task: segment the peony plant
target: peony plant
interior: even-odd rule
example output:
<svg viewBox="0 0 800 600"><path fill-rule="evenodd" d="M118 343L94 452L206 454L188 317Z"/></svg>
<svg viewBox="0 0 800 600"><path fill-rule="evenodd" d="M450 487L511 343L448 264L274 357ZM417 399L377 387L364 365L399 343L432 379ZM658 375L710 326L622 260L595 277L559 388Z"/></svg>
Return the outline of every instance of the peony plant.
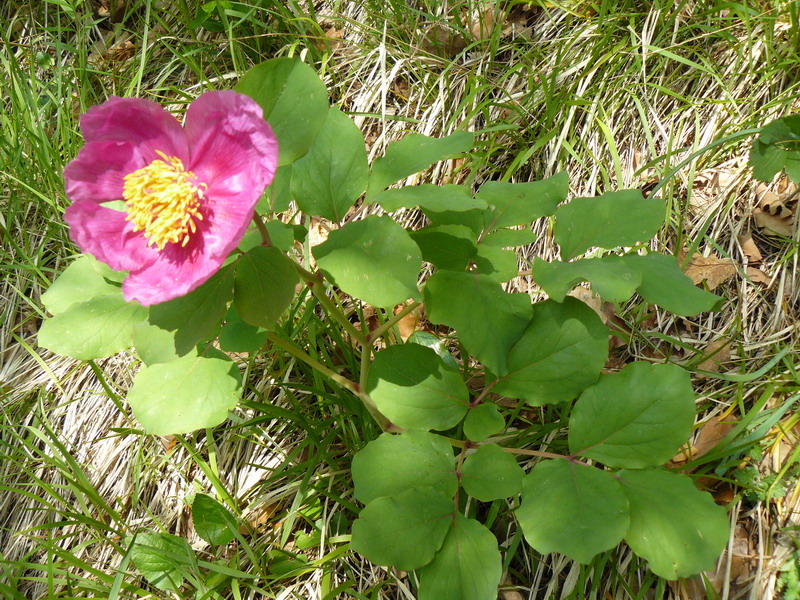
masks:
<svg viewBox="0 0 800 600"><path fill-rule="evenodd" d="M126 399L143 430L158 435L182 433L223 423L241 398L241 374L230 354L281 348L360 400L384 432L352 457L353 496L364 506L352 524L352 548L377 564L416 571L421 599L488 600L496 597L503 564L486 505L511 507L527 543L539 553L560 552L583 564L624 541L658 574L671 580L711 568L728 540L727 512L688 477L663 466L687 440L694 422L695 400L688 371L668 361L633 362L614 372L607 369L609 329L592 309L568 293L583 281L608 302L625 302L634 295L682 316L717 309L722 299L691 284L674 257L651 252L645 243L664 225L663 201L630 189L567 202L568 180L564 173L530 183L486 182L476 190L466 185L391 186L439 161L471 151L474 137L464 130L439 139L413 134L392 143L370 166L361 133L349 117L328 103L326 90L314 72L300 61L281 58L254 67L232 91L204 93L189 106L183 126L165 109L148 100L114 98L86 113L80 123L87 143L65 171L69 233L82 252L41 298L52 315L41 327L39 345L58 353L89 361L132 349L142 363ZM360 359L360 372L348 375L272 332L298 294L312 294ZM549 298L533 303L529 294L508 292L504 284L519 275L516 247L532 242L531 221L548 217L562 260L534 260L531 276ZM540 426L568 428L567 447L531 447L531 425L521 426L497 401L518 406L561 405L564 422ZM207 496L199 495L194 507L197 523L222 522L222 531L196 530L213 544L228 543L236 536L236 520ZM298 251L307 231L278 218L292 203L306 216L330 220L333 231L306 256ZM442 336L418 330L404 341L396 326L421 305ZM422 210L430 224L416 231L405 228L390 215L407 207ZM177 590L183 582L139 567L155 586ZM358 202L380 206L383 214L350 219L350 209ZM351 319L370 306L379 317L378 325L355 327ZM178 537L149 533L148 547L163 545L174 555ZM538 460L526 473L519 457Z"/></svg>

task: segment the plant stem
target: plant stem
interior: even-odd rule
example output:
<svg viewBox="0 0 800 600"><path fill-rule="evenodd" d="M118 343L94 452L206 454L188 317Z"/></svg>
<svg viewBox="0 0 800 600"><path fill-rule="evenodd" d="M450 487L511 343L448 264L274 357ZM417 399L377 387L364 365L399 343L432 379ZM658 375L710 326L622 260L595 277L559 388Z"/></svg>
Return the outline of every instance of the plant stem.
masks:
<svg viewBox="0 0 800 600"><path fill-rule="evenodd" d="M254 213L253 220L257 228L262 239L262 246L269 247L273 246L269 233L261 217L258 213Z"/></svg>
<svg viewBox="0 0 800 600"><path fill-rule="evenodd" d="M536 456L545 458L560 459L570 459L570 457L568 456L548 452L504 447L500 446L503 450L510 453L515 454L530 456Z"/></svg>
<svg viewBox="0 0 800 600"><path fill-rule="evenodd" d="M293 356L311 367L360 399L369 413L384 431L393 431L397 428L380 412L372 399L361 386L324 365L294 345L282 339L273 332L267 332L267 340L286 351Z"/></svg>
<svg viewBox="0 0 800 600"><path fill-rule="evenodd" d="M309 287L325 311L341 325L351 338L357 341L363 346L366 342L366 338L364 334L357 329L347 318L337 305L329 298L325 292L323 283L324 279L321 273L312 273L293 260L291 260L300 277Z"/></svg>
<svg viewBox="0 0 800 600"><path fill-rule="evenodd" d="M369 342L377 339L384 335L389 330L402 320L406 316L418 307L419 307L421 303L415 301L405 307L391 318L368 334L367 339Z"/></svg>

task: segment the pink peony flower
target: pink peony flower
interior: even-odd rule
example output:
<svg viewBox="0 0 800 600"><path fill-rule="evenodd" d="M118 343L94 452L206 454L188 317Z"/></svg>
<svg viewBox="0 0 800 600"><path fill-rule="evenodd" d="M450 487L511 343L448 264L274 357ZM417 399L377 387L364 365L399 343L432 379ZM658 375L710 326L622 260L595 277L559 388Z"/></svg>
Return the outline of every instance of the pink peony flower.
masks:
<svg viewBox="0 0 800 600"><path fill-rule="evenodd" d="M117 270L130 272L123 284L124 297L148 306L187 294L210 278L243 237L262 192L272 180L277 166L278 144L256 101L230 90L204 93L189 106L183 126L163 108L150 100L114 97L83 114L80 125L87 143L65 169L66 194L72 202L64 217L70 228L70 236L81 249ZM125 201L127 211L116 210L103 204L120 200Z"/></svg>

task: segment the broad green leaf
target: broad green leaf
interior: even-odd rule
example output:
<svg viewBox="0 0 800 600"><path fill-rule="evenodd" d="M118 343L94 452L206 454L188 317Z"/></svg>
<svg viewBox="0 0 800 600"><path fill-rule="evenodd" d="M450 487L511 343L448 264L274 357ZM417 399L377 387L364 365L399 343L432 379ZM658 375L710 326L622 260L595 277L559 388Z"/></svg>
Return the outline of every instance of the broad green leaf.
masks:
<svg viewBox="0 0 800 600"><path fill-rule="evenodd" d="M527 294L510 294L504 291L499 283L489 277L465 272L439 271L428 280L424 290L426 311L431 322L455 328L461 341L469 352L495 373L503 375L507 372L508 353L521 336L531 318L531 302Z"/></svg>
<svg viewBox="0 0 800 600"><path fill-rule="evenodd" d="M556 211L556 223L554 227L554 235L556 242L560 245L562 258L566 260L573 258L594 246L605 248L614 248L620 246L629 246L652 238L658 231L665 219L665 208L662 200L654 198L644 198L639 190L626 190L617 192L610 192L598 197L586 198L576 198Z"/></svg>
<svg viewBox="0 0 800 600"><path fill-rule="evenodd" d="M147 315L147 309L135 302L126 303L119 288L117 294L102 294L81 303L71 304L66 310L43 322L38 334L38 345L59 354L82 360L90 360L110 356L131 347L133 342L133 328L135 324L144 320Z"/></svg>
<svg viewBox="0 0 800 600"><path fill-rule="evenodd" d="M364 139L359 129L351 119L337 108L331 107L323 126L307 154L292 166L291 191L297 205L308 215L319 216L339 223L365 189L369 178L369 167Z"/></svg>
<svg viewBox="0 0 800 600"><path fill-rule="evenodd" d="M483 231L484 219L484 211L476 209L460 212L452 211L447 211L437 212L426 210L424 212L433 226L452 225L461 225L467 227L474 232L476 238Z"/></svg>
<svg viewBox="0 0 800 600"><path fill-rule="evenodd" d="M505 426L505 421L496 404L487 402L478 405L470 409L465 419L463 428L465 437L474 442L478 442L482 441L490 436L503 430Z"/></svg>
<svg viewBox="0 0 800 600"><path fill-rule="evenodd" d="M698 490L689 477L655 469L619 471L618 477L630 504L630 525L624 539L634 552L649 561L651 570L658 576L671 580L690 576L713 568L715 562L728 542L730 533L730 525L725 509L715 504L710 494Z"/></svg>
<svg viewBox="0 0 800 600"><path fill-rule="evenodd" d="M519 273L519 260L515 251L481 244L478 248L477 254L473 261L474 265L474 273L487 276L499 282L505 282L516 277Z"/></svg>
<svg viewBox="0 0 800 600"><path fill-rule="evenodd" d="M648 302L659 306L680 316L691 316L708 311L719 310L723 303L724 299L699 288L681 271L674 256L651 253L643 256L632 254L623 257L626 265L642 274L642 282L637 289L638 293Z"/></svg>
<svg viewBox="0 0 800 600"><path fill-rule="evenodd" d="M184 355L192 350L201 341L209 336L218 325L227 310L227 305L233 294L234 273L232 268L225 266L205 283L185 296L156 305L151 306L149 310L149 322L162 329L175 333L175 351L180 355Z"/></svg>
<svg viewBox="0 0 800 600"><path fill-rule="evenodd" d="M387 216L370 216L362 220L351 222L340 229L331 232L327 241L313 248L313 254L320 268L345 292L374 306L386 308L405 302L409 297L419 301L420 295L416 284L422 260L419 248L404 229Z"/></svg>
<svg viewBox="0 0 800 600"><path fill-rule="evenodd" d="M464 186L450 184L444 185L423 184L416 186L408 186L387 190L372 199L377 202L387 211L395 211L401 208L418 208L435 212L451 211L462 212L474 209L486 209L486 202L473 197L468 188Z"/></svg>
<svg viewBox="0 0 800 600"><path fill-rule="evenodd" d="M445 438L431 433L408 430L398 435L385 433L370 443L355 455L352 462L352 474L355 498L366 504L379 497L396 495L410 487L423 486L434 488L452 498L459 486L455 472L455 459L451 445Z"/></svg>
<svg viewBox="0 0 800 600"><path fill-rule="evenodd" d="M442 138L433 138L414 133L407 135L401 139L391 143L387 148L384 156L375 160L367 190L367 199L371 201L374 196L393 183L408 176L423 170L435 163L456 154L466 152L472 148L473 140L473 134L461 131Z"/></svg>
<svg viewBox="0 0 800 600"><path fill-rule="evenodd" d="M796 114L784 117L771 122L762 128L759 136L752 144L748 163L753 167L753 175L756 179L767 182L771 182L775 175L784 169L791 180L795 183L800 183L800 115Z"/></svg>
<svg viewBox="0 0 800 600"><path fill-rule="evenodd" d="M458 423L468 411L469 393L459 372L447 367L434 350L415 344L402 344L389 347L377 353L369 370L367 390L381 412L395 424L405 429L438 430L448 429Z"/></svg>
<svg viewBox="0 0 800 600"><path fill-rule="evenodd" d="M299 277L295 268L290 259L276 247L256 247L240 257L236 263L234 285L234 305L241 318L247 323L268 329L272 328L294 298L296 286L299 282Z"/></svg>
<svg viewBox="0 0 800 600"><path fill-rule="evenodd" d="M492 391L513 398L520 398L535 406L571 400L587 387L596 382L607 358L608 350L608 330L594 311L581 301L568 297L561 304L550 300L537 303L533 308L533 318L521 337L510 351L507 374L499 378Z"/></svg>
<svg viewBox="0 0 800 600"><path fill-rule="evenodd" d="M292 165L286 165L278 168L272 181L265 195L256 207L256 211L260 213L268 213L266 212L278 213L286 211L289 207L292 200L291 190L292 176L293 176Z"/></svg>
<svg viewBox="0 0 800 600"><path fill-rule="evenodd" d="M196 558L186 539L166 533L139 533L135 538L129 552L130 560L147 581L157 589L178 592L184 582L183 573L196 563Z"/></svg>
<svg viewBox="0 0 800 600"><path fill-rule="evenodd" d="M168 362L180 358L175 348L175 340L176 332L164 330L143 320L133 326L133 332L132 343L141 361L147 365Z"/></svg>
<svg viewBox="0 0 800 600"><path fill-rule="evenodd" d="M560 552L583 564L588 564L596 554L614 547L620 542L628 529L629 521L629 505L622 488L611 473L562 459L540 461L522 481L522 504L515 513L527 541L540 553Z"/></svg>
<svg viewBox="0 0 800 600"><path fill-rule="evenodd" d="M515 247L530 244L536 241L536 237L533 231L529 229L506 229L498 229L484 237L481 241L481 245L494 247L507 248Z"/></svg>
<svg viewBox="0 0 800 600"><path fill-rule="evenodd" d="M393 566L405 570L417 569L429 563L441 547L453 519L454 508L452 499L438 489L427 487L412 487L394 496L377 498L369 503L361 512L359 518L353 523L351 547L375 564Z"/></svg>
<svg viewBox="0 0 800 600"><path fill-rule="evenodd" d="M434 350L439 357L443 360L446 365L456 370L460 367L441 339L434 334L424 331L414 331L407 340L407 343L414 343Z"/></svg>
<svg viewBox="0 0 800 600"><path fill-rule="evenodd" d="M695 398L688 373L678 366L670 364L654 365L642 362L627 364L619 373L603 375L597 383L585 390L575 405L570 417L569 441L570 451L595 460L612 467L629 468L640 468L662 464L676 454L680 446L688 439L695 416Z"/></svg>
<svg viewBox="0 0 800 600"><path fill-rule="evenodd" d="M410 233L411 237L420 249L424 260L430 262L440 269L465 270L478 252L475 235L468 227L460 225L443 225L441 226L429 226Z"/></svg>
<svg viewBox="0 0 800 600"><path fill-rule="evenodd" d="M514 457L496 444L485 444L480 446L476 452L465 459L462 469L461 485L469 495L480 501L487 502L512 496L520 492L522 480L524 473Z"/></svg>
<svg viewBox="0 0 800 600"><path fill-rule="evenodd" d="M486 182L480 189L476 198L485 201L488 206L485 218L485 229L490 231L504 227L527 224L541 217L553 215L558 205L566 199L569 185L567 173L562 172L540 181L525 183Z"/></svg>
<svg viewBox="0 0 800 600"><path fill-rule="evenodd" d="M226 352L256 352L266 343L267 331L262 328L254 326L244 322L238 314L234 307L230 308L225 318L225 322L220 331L218 338L220 349Z"/></svg>
<svg viewBox="0 0 800 600"><path fill-rule="evenodd" d="M550 262L535 257L533 269L534 280L541 286L551 299L561 302L571 289L582 281L590 282L593 290L605 301L616 302L624 302L630 298L642 281L642 273L630 267L623 258L615 255L611 255L598 258L582 259L571 262L554 261Z"/></svg>
<svg viewBox="0 0 800 600"><path fill-rule="evenodd" d="M64 312L72 305L85 302L93 298L104 295L121 296L120 283L127 273L114 271L89 255L83 255L71 263L55 280L41 297L41 301L51 314L56 315Z"/></svg>
<svg viewBox="0 0 800 600"><path fill-rule="evenodd" d="M222 505L210 496L197 492L192 503L192 521L198 535L206 541L214 545L225 545L233 540L238 529L238 524L234 516Z"/></svg>
<svg viewBox="0 0 800 600"><path fill-rule="evenodd" d="M496 538L486 527L477 521L457 513L443 544L433 561L420 570L419 600L496 600L502 573L501 557Z"/></svg>
<svg viewBox="0 0 800 600"><path fill-rule="evenodd" d="M237 367L229 360L188 355L173 361L142 367L136 376L127 398L135 416L148 433L159 435L186 433L197 429L216 426L227 418L228 411L235 407L239 399L241 388L241 381Z"/></svg>
<svg viewBox="0 0 800 600"><path fill-rule="evenodd" d="M236 91L252 98L262 107L265 119L273 129L279 144L279 166L288 165L307 153L324 123L329 109L327 89L313 69L300 60L289 58L273 58L253 67L243 76L235 87Z"/></svg>
<svg viewBox="0 0 800 600"><path fill-rule="evenodd" d="M301 231L305 229L300 226L286 224L280 221L273 220L264 224L267 230L272 244L277 248L283 252L287 252L293 247L294 243L298 238L298 227ZM245 250L248 251L252 249L252 247Z"/></svg>

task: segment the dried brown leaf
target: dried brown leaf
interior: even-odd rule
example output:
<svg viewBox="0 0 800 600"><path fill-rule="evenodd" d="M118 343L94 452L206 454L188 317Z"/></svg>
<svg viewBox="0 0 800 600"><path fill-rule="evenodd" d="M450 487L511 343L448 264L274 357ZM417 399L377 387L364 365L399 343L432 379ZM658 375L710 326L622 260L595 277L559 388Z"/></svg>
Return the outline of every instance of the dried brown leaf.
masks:
<svg viewBox="0 0 800 600"><path fill-rule="evenodd" d="M760 263L763 259L763 257L751 234L749 233L738 236L738 241L742 249L743 254L746 256L751 263Z"/></svg>
<svg viewBox="0 0 800 600"><path fill-rule="evenodd" d="M736 273L736 267L733 261L728 258L720 258L713 255L706 257L696 253L691 259L685 269L685 274L691 278L693 283L697 284L703 281L707 282L709 289L713 290Z"/></svg>
<svg viewBox="0 0 800 600"><path fill-rule="evenodd" d="M420 307L417 308L405 316L396 324L401 337L404 343L415 331L423 329L421 325L421 318ZM406 305L400 305L394 308L394 314L396 315L404 309Z"/></svg>
<svg viewBox="0 0 800 600"><path fill-rule="evenodd" d="M771 284L771 277L759 268L753 267L747 267L746 274L750 279L754 283L759 283L767 285Z"/></svg>

